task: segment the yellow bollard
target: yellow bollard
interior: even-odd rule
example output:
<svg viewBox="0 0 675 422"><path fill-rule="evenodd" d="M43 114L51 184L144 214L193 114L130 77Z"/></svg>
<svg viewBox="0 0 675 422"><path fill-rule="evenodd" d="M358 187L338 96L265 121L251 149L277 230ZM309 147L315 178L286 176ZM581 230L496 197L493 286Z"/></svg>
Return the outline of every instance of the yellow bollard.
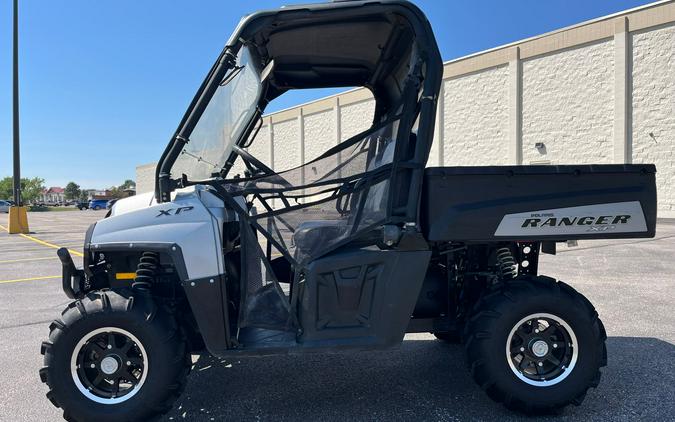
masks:
<svg viewBox="0 0 675 422"><path fill-rule="evenodd" d="M27 218L27 208L24 206L11 206L9 210L9 219L8 232L11 234L16 234L20 233L27 234L29 233L29 228Z"/></svg>

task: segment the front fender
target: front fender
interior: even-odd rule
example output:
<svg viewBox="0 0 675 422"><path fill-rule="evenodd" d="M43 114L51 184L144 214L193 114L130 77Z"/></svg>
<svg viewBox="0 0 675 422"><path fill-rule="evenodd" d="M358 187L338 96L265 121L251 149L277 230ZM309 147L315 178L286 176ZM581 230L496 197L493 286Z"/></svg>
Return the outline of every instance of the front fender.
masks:
<svg viewBox="0 0 675 422"><path fill-rule="evenodd" d="M223 273L223 259L221 249L221 235L217 219L199 198L199 192L195 191L176 196L174 202L155 204L122 213L114 213L109 217L97 222L91 234L90 249L94 251L111 246L133 248L142 245L149 247L153 245L176 245L181 249L184 262L185 276L180 279L184 281L212 277Z"/></svg>

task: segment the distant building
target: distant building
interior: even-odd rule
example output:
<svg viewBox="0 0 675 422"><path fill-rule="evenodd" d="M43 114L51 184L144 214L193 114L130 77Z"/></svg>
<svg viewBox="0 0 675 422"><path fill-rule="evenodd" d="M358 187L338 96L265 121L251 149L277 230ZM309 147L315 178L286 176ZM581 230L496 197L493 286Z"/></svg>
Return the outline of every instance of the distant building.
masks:
<svg viewBox="0 0 675 422"><path fill-rule="evenodd" d="M65 192L64 188L58 187L51 187L44 190L40 196L38 201L45 203L63 203L65 200Z"/></svg>
<svg viewBox="0 0 675 422"><path fill-rule="evenodd" d="M83 192L82 196L88 200L101 199L105 199L109 200L114 198L112 191L107 189L99 190L101 189L83 189L82 192ZM122 191L122 198L131 196L135 196L136 191L133 187Z"/></svg>
<svg viewBox="0 0 675 422"><path fill-rule="evenodd" d="M112 199L112 195L110 190L90 189L87 189L83 190L83 196L86 196L87 200L100 199Z"/></svg>

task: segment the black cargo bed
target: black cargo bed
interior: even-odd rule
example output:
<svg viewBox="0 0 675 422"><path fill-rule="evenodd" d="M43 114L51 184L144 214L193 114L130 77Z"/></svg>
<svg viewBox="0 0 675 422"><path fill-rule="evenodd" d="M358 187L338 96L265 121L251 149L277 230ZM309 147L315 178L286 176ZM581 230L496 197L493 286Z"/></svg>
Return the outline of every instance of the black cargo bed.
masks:
<svg viewBox="0 0 675 422"><path fill-rule="evenodd" d="M421 224L426 237L431 241L567 240L584 239L654 237L656 221L655 165L613 165L557 165L458 167L433 167L425 170L421 209Z"/></svg>

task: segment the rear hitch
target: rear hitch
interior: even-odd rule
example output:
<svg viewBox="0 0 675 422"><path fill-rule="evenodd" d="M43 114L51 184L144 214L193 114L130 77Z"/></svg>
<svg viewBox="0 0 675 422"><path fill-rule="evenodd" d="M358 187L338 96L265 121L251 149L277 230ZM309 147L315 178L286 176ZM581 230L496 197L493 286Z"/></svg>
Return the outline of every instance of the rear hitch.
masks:
<svg viewBox="0 0 675 422"><path fill-rule="evenodd" d="M58 248L57 254L62 264L62 288L67 297L73 299L77 298L81 292L81 281L84 273L82 269L76 268L71 257L70 253L67 248Z"/></svg>

